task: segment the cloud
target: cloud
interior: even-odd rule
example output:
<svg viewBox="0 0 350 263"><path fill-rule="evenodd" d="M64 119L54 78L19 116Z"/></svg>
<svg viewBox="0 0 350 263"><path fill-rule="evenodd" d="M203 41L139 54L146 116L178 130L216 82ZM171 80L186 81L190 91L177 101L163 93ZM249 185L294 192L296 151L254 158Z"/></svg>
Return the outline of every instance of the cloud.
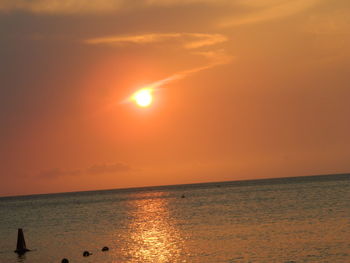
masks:
<svg viewBox="0 0 350 263"><path fill-rule="evenodd" d="M176 80L180 80L198 72L212 68L221 65L229 63L231 61L231 57L227 55L219 56L217 56L217 52L209 52L210 56L205 52L196 52L199 54L204 54L209 57L215 57L215 61L209 64L191 69L178 72L165 78L146 85L144 86L152 89L156 89L164 87L167 84Z"/></svg>
<svg viewBox="0 0 350 263"><path fill-rule="evenodd" d="M122 0L100 0L96 1L78 0L0 0L0 10L8 12L17 10L40 14L92 14L109 13L132 8L137 9L141 7L145 8L154 6L158 7L183 6L194 4L210 4L215 5L220 4L231 5L232 1L228 0L140 0L136 1Z"/></svg>
<svg viewBox="0 0 350 263"><path fill-rule="evenodd" d="M86 172L90 174L102 174L115 173L122 172L130 170L130 168L128 165L121 163L115 163L113 164L102 164L94 165L87 169Z"/></svg>
<svg viewBox="0 0 350 263"><path fill-rule="evenodd" d="M76 0L0 0L0 11L6 11L6 12L19 10L39 14L89 14L112 13L118 11L132 8L136 9L142 7L162 6L166 7L173 6L181 6L193 4L203 4L230 3L230 0L152 0L140 0L131 2L127 0L100 0L96 1Z"/></svg>
<svg viewBox="0 0 350 263"><path fill-rule="evenodd" d="M246 24L251 24L266 21L272 20L279 19L293 15L297 14L310 8L321 0L292 0L294 1L286 0L267 0L263 1L259 0L241 0L237 2L242 6L245 6L248 11L248 13L231 17L227 17L221 20L218 24L219 26L224 27L236 26Z"/></svg>
<svg viewBox="0 0 350 263"><path fill-rule="evenodd" d="M180 43L182 48L193 51L190 53L193 54L203 56L210 60L208 64L175 73L167 77L149 84L145 85L145 87L153 89L160 88L173 81L182 79L188 76L198 72L212 68L216 66L228 63L231 61L231 56L227 55L223 49L217 50L215 49L199 51L196 49L207 48L211 48L216 45L228 41L227 37L221 34L195 33L154 33L150 34L146 34L123 36L111 36L88 39L84 41L85 44L94 45L108 45L117 46L131 44L140 44L169 43L173 44L175 43ZM130 97L129 99L123 102L130 101Z"/></svg>
<svg viewBox="0 0 350 263"><path fill-rule="evenodd" d="M140 0L136 1L120 0L101 0L97 1L75 0L0 0L0 12L9 12L18 11L39 14L65 15L88 14L112 14L125 11L140 10L148 11L146 10L153 7L160 8L178 7L181 6L185 9L188 5L194 5L219 8L226 11L224 17L221 11L217 13L216 27L231 27L279 19L297 14L306 10L314 6L322 0L220 0ZM179 38L178 34L147 34L134 37L111 37L92 39L88 40L87 43L94 44L120 44L128 42L131 43L151 43L158 42L172 38ZM215 39L210 35L203 34L196 36L192 34L186 37L195 37L202 38L201 41L189 43L188 48L194 48L206 45L210 45L212 40L221 41L226 41L221 39L222 35L217 35ZM181 34L181 38L187 35Z"/></svg>
<svg viewBox="0 0 350 263"><path fill-rule="evenodd" d="M227 41L227 37L223 35L219 34L190 33L154 33L150 34L146 34L123 36L112 36L88 39L84 41L84 43L94 45L109 45L142 44L146 44L163 42L172 41L177 41L182 42L182 46L187 49L194 49L203 47L210 46L221 43Z"/></svg>
<svg viewBox="0 0 350 263"><path fill-rule="evenodd" d="M229 64L232 60L232 56L228 55L223 49L218 50L214 49L216 50L196 51L191 53L194 54L206 57L209 61L209 63L203 66L201 66L186 70L175 73L167 77L149 84L145 85L145 87L156 89L161 88L170 83L174 81L183 79L198 72L210 69L220 65Z"/></svg>
<svg viewBox="0 0 350 263"><path fill-rule="evenodd" d="M107 174L111 174L129 171L131 169L128 165L121 163L115 163L111 164L96 164L90 167L85 169L69 170L63 170L59 168L57 168L41 171L38 175L45 178L53 178L65 176L73 176L86 175Z"/></svg>
<svg viewBox="0 0 350 263"><path fill-rule="evenodd" d="M0 0L0 10L8 12L17 10L40 14L65 14L88 13L100 13L113 12L117 10L121 9L125 1L123 0L101 0L97 1L75 0Z"/></svg>
<svg viewBox="0 0 350 263"><path fill-rule="evenodd" d="M39 14L67 14L71 15L76 14L104 14L113 13L125 10L137 9L153 7L164 7L168 8L172 6L176 6L201 5L205 4L209 8L212 6L223 8L233 11L235 15L227 17L220 21L219 25L224 26L232 26L252 23L274 19L292 15L308 8L321 0L229 0L140 0L136 1L120 0L100 0L96 1L76 0L0 0L0 11L6 12L17 11L21 11ZM242 10L243 14L236 16L236 10Z"/></svg>
<svg viewBox="0 0 350 263"><path fill-rule="evenodd" d="M228 40L227 37L221 34L206 34L196 33L188 34L188 36L195 38L193 41L189 41L186 45L185 43L185 48L190 49L195 49L214 45L225 42Z"/></svg>

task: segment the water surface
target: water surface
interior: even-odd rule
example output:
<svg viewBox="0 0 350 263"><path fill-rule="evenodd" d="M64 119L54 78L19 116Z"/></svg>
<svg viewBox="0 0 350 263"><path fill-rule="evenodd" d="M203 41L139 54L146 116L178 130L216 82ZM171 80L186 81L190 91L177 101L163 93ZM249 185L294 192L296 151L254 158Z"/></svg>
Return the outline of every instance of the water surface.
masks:
<svg viewBox="0 0 350 263"><path fill-rule="evenodd" d="M134 189L85 192L0 198L0 263L9 263L60 262L64 256L72 262L202 262L350 262L350 175L330 175L326 176L240 182L230 182ZM27 245L32 251L19 258L14 252L18 230L20 226L24 229ZM82 257L83 250L89 250L94 254L87 258ZM108 246L111 250L105 253L101 251L102 246Z"/></svg>

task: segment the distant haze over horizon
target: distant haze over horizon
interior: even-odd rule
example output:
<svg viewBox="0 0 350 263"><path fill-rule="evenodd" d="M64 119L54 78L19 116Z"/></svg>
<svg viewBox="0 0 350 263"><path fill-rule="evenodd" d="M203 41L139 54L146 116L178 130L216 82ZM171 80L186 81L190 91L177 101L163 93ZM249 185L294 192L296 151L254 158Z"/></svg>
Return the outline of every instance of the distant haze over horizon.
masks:
<svg viewBox="0 0 350 263"><path fill-rule="evenodd" d="M350 171L350 87L350 2L325 0L253 0L249 1L233 0L139 1L113 0L82 3L77 0L48 1L36 0L25 2L20 0L0 1L0 192L0 196L47 193L238 180L343 173ZM134 102L139 90L148 91Z"/></svg>

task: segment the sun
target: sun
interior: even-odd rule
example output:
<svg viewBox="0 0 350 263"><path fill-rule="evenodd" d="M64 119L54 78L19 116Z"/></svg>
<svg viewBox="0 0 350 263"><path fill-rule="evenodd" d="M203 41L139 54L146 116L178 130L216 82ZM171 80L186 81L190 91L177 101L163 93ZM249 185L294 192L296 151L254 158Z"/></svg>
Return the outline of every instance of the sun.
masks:
<svg viewBox="0 0 350 263"><path fill-rule="evenodd" d="M146 107L150 106L153 100L152 92L153 90L149 88L144 88L139 90L133 94L132 98L136 103L138 106L142 107Z"/></svg>

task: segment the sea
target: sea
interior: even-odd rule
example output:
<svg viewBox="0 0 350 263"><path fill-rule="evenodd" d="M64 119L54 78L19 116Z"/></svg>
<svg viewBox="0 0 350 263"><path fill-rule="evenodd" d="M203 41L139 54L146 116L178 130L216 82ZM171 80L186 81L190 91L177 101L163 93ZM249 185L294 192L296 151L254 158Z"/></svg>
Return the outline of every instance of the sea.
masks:
<svg viewBox="0 0 350 263"><path fill-rule="evenodd" d="M294 263L305 262L350 262L350 174L316 176L244 181L222 182L141 188L52 194L0 198L0 263L60 263L64 257L71 262L101 263L106 262L196 262L200 263L268 262ZM27 246L31 251L19 256L15 253L18 228L22 228ZM85 250L92 254L87 257L82 257ZM100 250L106 246L108 251Z"/></svg>

